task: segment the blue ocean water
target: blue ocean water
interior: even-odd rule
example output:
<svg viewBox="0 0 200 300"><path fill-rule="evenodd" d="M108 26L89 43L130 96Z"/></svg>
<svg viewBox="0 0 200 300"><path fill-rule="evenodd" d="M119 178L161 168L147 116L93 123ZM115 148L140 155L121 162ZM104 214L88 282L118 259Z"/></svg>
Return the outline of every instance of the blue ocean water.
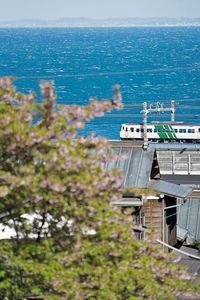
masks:
<svg viewBox="0 0 200 300"><path fill-rule="evenodd" d="M119 139L120 123L142 121L142 104L144 100L150 103L163 102L167 105L171 99L176 100L177 114L176 120L199 123L200 105L200 27L151 28L85 28L57 29L53 28L43 29L0 29L0 76L8 75L17 76L16 84L19 90L26 92L33 89L38 93L38 80L43 79L54 79L59 103L66 103L87 104L90 97L95 96L99 98L112 98L111 86L118 82L122 87L124 110L107 114L104 118L97 119L88 124L85 132L95 131L99 135L103 135L110 139ZM151 115L150 120L158 120L159 116ZM169 116L160 116L160 118L169 120Z"/></svg>

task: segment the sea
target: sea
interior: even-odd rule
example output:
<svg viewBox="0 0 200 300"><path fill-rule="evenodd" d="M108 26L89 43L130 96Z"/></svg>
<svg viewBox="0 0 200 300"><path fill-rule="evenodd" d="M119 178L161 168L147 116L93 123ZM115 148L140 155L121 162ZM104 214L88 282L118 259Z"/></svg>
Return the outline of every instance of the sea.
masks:
<svg viewBox="0 0 200 300"><path fill-rule="evenodd" d="M38 85L40 80L54 80L56 89L58 103L87 105L91 96L100 99L112 99L112 86L120 83L124 106L122 110L109 112L103 117L94 120L88 124L82 134L86 135L92 132L110 139L119 139L120 124L130 122L142 122L143 118L142 111L143 102L147 102L151 107L170 106L170 100L175 100L176 111L175 116L176 121L183 121L191 123L200 123L200 27L140 27L136 28L32 28L0 29L0 76L15 76L17 89L24 92L34 90L38 96L39 101L41 101ZM160 114L149 114L149 121L170 120L170 115L166 113Z"/></svg>

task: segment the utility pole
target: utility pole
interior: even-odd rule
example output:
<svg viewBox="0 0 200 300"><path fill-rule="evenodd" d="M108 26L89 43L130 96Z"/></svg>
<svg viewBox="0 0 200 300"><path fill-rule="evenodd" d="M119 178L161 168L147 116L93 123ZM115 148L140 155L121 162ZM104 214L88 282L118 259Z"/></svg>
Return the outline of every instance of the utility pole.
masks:
<svg viewBox="0 0 200 300"><path fill-rule="evenodd" d="M143 129L144 133L143 131L144 144L144 148L146 149L148 145L147 130L147 117L148 113L147 102L144 102L143 105Z"/></svg>
<svg viewBox="0 0 200 300"><path fill-rule="evenodd" d="M175 120L175 101L173 100L171 100L171 122L174 122Z"/></svg>
<svg viewBox="0 0 200 300"><path fill-rule="evenodd" d="M121 105L122 99L121 89L119 88L121 88L119 84L116 84L112 86L113 92L113 94L112 103L116 105L117 106Z"/></svg>
<svg viewBox="0 0 200 300"><path fill-rule="evenodd" d="M144 143L143 145L145 150L148 146L147 128L147 121L148 113L152 113L157 112L157 113L164 112L170 112L171 114L171 122L174 122L175 120L175 101L173 100L171 100L171 107L164 107L164 105L159 103L156 103L156 105L153 109L153 105L151 103L148 109L148 107L147 102L144 102L143 105L143 131L144 129L143 135Z"/></svg>

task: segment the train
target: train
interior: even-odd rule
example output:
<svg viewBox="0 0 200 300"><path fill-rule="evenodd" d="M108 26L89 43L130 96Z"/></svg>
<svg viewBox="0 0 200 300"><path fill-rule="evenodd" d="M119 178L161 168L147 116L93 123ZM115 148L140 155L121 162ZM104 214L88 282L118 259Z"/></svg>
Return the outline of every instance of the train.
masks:
<svg viewBox="0 0 200 300"><path fill-rule="evenodd" d="M171 142L194 143L200 143L200 124L189 124L182 122L154 122L150 123L147 123L146 127L146 131L147 139L152 142ZM144 140L144 124L140 123L126 123L121 125L120 134L120 140Z"/></svg>

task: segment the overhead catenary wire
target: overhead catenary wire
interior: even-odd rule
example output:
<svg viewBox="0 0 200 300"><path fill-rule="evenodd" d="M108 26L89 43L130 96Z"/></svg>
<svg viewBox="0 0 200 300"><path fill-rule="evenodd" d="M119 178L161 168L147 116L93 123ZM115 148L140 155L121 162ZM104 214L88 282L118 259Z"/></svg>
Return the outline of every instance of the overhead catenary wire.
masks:
<svg viewBox="0 0 200 300"><path fill-rule="evenodd" d="M93 77L102 76L125 75L133 75L145 73L156 73L160 72L163 73L179 71L199 71L200 69L200 65L198 64L199 65L195 65L184 67L173 67L153 69L139 70L122 71L112 72L87 73L83 73L71 74L72 73L64 74L53 74L49 75L45 74L37 75L30 75L16 76L16 80L29 79L56 79L82 77ZM187 98L183 99L174 99L176 102L176 109L181 108L183 109L198 110L200 109L200 106L193 106L189 105L188 106L188 102L196 101L200 101L200 98ZM165 102L169 102L169 99L156 99L154 100L126 100L126 102L134 102L132 101L136 102L132 104L124 104L124 108L126 109L131 108L141 107L143 102L149 102L153 103L158 102L158 101L163 103ZM191 118L189 117L199 118L199 115L187 114L181 114L180 117ZM136 114L130 116L126 115L122 116L116 115L116 117L124 117L128 118L135 117L139 117L141 116ZM112 113L109 117L115 117ZM181 104L179 103L184 103L183 102L187 103L186 105ZM179 117L178 113L175 117Z"/></svg>
<svg viewBox="0 0 200 300"><path fill-rule="evenodd" d="M200 106L195 105L193 106L186 104L185 105L181 103L182 104L178 104L181 102L196 101L200 101L200 98L195 98L191 99L187 99L183 100L179 99L180 100L174 100L176 105L176 107L177 109L182 108L189 108L193 110L194 109L200 109ZM140 100L142 102L137 102L138 100L133 100L137 103L129 104L124 104L123 107L126 108L142 107L143 103L146 102L152 103L155 104L158 102L162 103L165 102L170 102L170 100ZM132 100L125 100L128 102L134 101Z"/></svg>
<svg viewBox="0 0 200 300"><path fill-rule="evenodd" d="M157 73L161 72L163 73L179 71L199 71L200 69L200 65L193 65L195 66L179 67L174 67L162 68L152 69L140 70L120 71L106 72L92 73L81 73L73 74L69 73L63 74L58 74L44 75L46 74L38 75L30 75L24 76L26 75L20 76L15 75L17 80L24 79L46 79L64 78L83 77L93 77L104 76L123 75L131 75L146 73Z"/></svg>
<svg viewBox="0 0 200 300"><path fill-rule="evenodd" d="M103 117L106 118L141 118L142 116L142 114L115 114L111 113L113 114L107 114ZM178 117L183 118L181 117L187 118L198 119L200 118L200 114L176 114L176 118ZM151 118L168 118L168 116L166 115L156 115L155 113L155 115L148 117Z"/></svg>
<svg viewBox="0 0 200 300"><path fill-rule="evenodd" d="M194 65L196 66L178 67L160 68L156 69L136 70L124 71L120 71L92 73L81 73L73 74L69 73L65 74L55 74L47 75L49 74L33 75L22 75L24 76L18 75L20 76L14 74L16 80L33 79L43 80L68 78L89 77L107 76L120 75L131 75L146 73L156 73L160 72L165 73L165 72L184 71L199 71L200 69L200 65ZM159 101L164 102L169 102L169 99L162 99L164 100L159 99L151 100L153 99L149 99L147 100L132 100L130 101L126 100L126 102L136 101L138 103L132 104L125 104L126 107L133 107L141 104L144 102L155 102ZM183 99L173 99L177 102L199 101L200 99L200 98L187 98ZM199 109L199 107L195 108L192 109ZM192 107L187 107L190 108Z"/></svg>

